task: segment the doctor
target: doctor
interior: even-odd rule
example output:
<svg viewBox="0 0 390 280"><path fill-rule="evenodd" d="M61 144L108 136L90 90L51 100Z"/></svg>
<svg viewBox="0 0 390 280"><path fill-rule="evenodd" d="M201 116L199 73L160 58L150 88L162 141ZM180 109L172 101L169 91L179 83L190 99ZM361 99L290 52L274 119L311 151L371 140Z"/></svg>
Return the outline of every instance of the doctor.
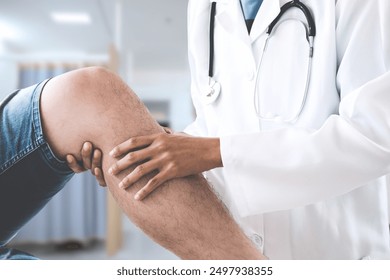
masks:
<svg viewBox="0 0 390 280"><path fill-rule="evenodd" d="M135 198L142 199L166 180L206 171L205 175L224 201L239 224L261 252L272 259L353 259L386 258L390 256L388 189L390 166L390 2L386 0L293 1L285 6L287 0L264 0L258 11L247 12L246 5L243 0L199 0L189 0L188 20L189 54L192 82L192 96L197 115L195 121L183 132L132 138L115 148L110 155L119 159L110 170L114 175L132 164L139 163L138 167L121 182L120 187L126 188L146 174L156 170L154 177Z"/></svg>

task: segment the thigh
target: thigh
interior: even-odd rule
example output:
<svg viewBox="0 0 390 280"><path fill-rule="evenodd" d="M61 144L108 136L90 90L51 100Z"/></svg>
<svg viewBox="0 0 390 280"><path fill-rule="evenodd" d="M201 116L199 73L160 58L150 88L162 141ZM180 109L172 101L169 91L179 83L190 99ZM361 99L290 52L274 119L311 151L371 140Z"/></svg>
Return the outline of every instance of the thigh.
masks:
<svg viewBox="0 0 390 280"><path fill-rule="evenodd" d="M15 92L1 104L0 109L1 124L0 131L0 223L0 246L8 242L26 222L40 210L63 186L73 174L65 164L54 156L42 133L39 105L40 94L46 82Z"/></svg>

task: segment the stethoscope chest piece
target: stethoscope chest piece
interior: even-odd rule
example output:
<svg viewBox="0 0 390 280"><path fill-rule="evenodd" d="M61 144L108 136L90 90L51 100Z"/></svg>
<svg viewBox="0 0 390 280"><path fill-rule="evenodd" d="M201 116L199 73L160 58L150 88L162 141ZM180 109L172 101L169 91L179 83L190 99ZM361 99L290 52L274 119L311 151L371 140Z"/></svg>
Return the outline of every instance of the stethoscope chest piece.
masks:
<svg viewBox="0 0 390 280"><path fill-rule="evenodd" d="M216 82L214 79L210 79L208 88L207 89L204 94L204 103L206 104L210 104L216 101L220 95L221 91L221 87L220 83Z"/></svg>

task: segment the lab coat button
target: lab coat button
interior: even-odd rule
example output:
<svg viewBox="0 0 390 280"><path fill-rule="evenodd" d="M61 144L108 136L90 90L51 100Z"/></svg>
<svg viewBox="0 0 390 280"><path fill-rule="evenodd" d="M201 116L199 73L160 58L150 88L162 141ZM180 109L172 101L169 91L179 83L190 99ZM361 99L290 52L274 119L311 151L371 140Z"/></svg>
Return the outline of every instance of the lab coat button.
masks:
<svg viewBox="0 0 390 280"><path fill-rule="evenodd" d="M257 234L254 234L252 237L253 242L259 247L262 247L263 245L263 241L264 243L263 237Z"/></svg>
<svg viewBox="0 0 390 280"><path fill-rule="evenodd" d="M247 78L250 82L251 81L254 79L255 75L253 71L251 71L247 73Z"/></svg>

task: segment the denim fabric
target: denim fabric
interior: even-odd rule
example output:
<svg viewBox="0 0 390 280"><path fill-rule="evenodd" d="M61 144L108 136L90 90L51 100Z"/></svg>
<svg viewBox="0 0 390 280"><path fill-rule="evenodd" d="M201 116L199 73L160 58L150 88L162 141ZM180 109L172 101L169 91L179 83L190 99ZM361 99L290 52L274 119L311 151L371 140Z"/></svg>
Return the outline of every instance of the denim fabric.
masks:
<svg viewBox="0 0 390 280"><path fill-rule="evenodd" d="M24 252L18 250L1 247L0 248L0 260L38 260L38 258L34 257L34 256Z"/></svg>
<svg viewBox="0 0 390 280"><path fill-rule="evenodd" d="M56 158L45 139L43 133L40 114L40 97L47 80L39 84L14 92L0 104L0 211L0 250L7 250L3 246L11 240L22 226L44 207L44 206L58 191L62 189L66 182L72 177L73 173L64 162Z"/></svg>

